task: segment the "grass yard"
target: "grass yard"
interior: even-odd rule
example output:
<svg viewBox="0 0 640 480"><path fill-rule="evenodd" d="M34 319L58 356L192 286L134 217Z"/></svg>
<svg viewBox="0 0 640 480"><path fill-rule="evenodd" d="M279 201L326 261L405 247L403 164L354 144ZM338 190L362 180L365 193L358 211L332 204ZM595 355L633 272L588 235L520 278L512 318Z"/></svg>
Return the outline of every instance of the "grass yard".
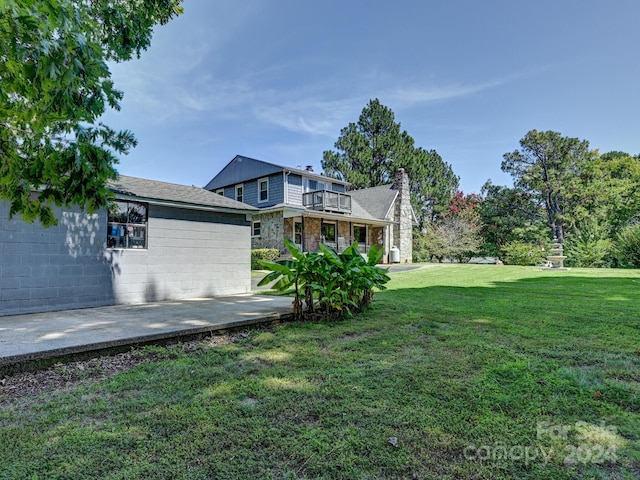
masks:
<svg viewBox="0 0 640 480"><path fill-rule="evenodd" d="M315 478L500 479L640 479L640 271L575 269L557 273L534 268L485 265L427 265L417 270L393 274L389 290L375 294L373 309L353 319L331 323L293 323L251 331L215 345L205 342L196 350L187 352L178 347L153 349L157 358L105 380L77 382L44 398L23 398L3 403L0 418L0 479L219 479Z"/></svg>

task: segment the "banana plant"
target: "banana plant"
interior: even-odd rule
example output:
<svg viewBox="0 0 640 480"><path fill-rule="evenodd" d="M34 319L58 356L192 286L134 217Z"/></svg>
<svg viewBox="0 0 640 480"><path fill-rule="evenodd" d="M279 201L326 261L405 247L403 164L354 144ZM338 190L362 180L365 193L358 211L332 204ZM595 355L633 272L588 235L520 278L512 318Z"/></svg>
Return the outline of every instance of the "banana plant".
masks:
<svg viewBox="0 0 640 480"><path fill-rule="evenodd" d="M284 238L284 244L291 254L292 259L281 260L276 262L260 260L259 263L266 269L271 271L258 283L258 286L263 286L275 281L271 288L283 293L293 285L295 294L292 308L295 319L300 319L303 313L302 302L300 294L300 290L306 282L306 276L308 269L309 258L288 238Z"/></svg>
<svg viewBox="0 0 640 480"><path fill-rule="evenodd" d="M265 261L259 262L270 271L258 284L260 286L275 282L272 288L281 292L293 287L294 291L293 312L296 319L307 317L321 316L329 318L350 315L369 306L373 297L374 288L383 289L389 280L387 269L377 266L382 256L382 251L377 245L372 247L366 260L358 251L356 242L339 254L331 247L321 244L318 252L304 253L290 239L284 238L284 244L291 254L292 259L275 262Z"/></svg>

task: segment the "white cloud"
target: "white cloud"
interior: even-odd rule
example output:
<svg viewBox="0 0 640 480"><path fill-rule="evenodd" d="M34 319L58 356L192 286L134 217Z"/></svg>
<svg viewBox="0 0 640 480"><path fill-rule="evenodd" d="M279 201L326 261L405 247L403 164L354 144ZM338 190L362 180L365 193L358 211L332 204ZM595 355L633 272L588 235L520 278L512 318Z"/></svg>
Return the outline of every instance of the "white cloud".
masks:
<svg viewBox="0 0 640 480"><path fill-rule="evenodd" d="M378 95L368 96L361 94L337 100L333 99L327 100L306 96L304 91L289 94L298 96L298 98L291 98L281 103L278 97L285 96L285 91L271 96L271 102L263 100L261 105L254 107L254 113L261 121L283 127L290 131L305 134L326 136L332 138L336 138L340 130L350 122L356 121L362 109L373 98L380 98L382 103L392 109L418 106L425 103L452 99L477 93L487 89L499 86L508 80L498 80L475 85L451 84L453 85L419 87L414 85L391 87L387 85L369 85L366 89L370 91L378 91ZM396 84L400 82L387 79L387 84ZM329 97L332 93L324 92L324 97Z"/></svg>
<svg viewBox="0 0 640 480"><path fill-rule="evenodd" d="M140 59L118 64L109 64L113 79L117 88L125 92L123 107L134 113L135 121L161 123L208 110L216 105L237 105L246 94L241 85L221 85L210 79L216 69L222 70L224 51L245 23L257 16L264 7L258 2L249 0L238 3L233 0L211 2L204 0L193 0L185 4L185 13L165 25L156 28L151 46Z"/></svg>
<svg viewBox="0 0 640 480"><path fill-rule="evenodd" d="M441 101L466 96L480 92L484 90L497 87L505 83L505 80L498 80L481 84L473 85L454 84L441 86L442 85L430 85L422 87L412 86L399 88L392 91L387 95L392 100L395 105L404 106L410 106L423 103Z"/></svg>

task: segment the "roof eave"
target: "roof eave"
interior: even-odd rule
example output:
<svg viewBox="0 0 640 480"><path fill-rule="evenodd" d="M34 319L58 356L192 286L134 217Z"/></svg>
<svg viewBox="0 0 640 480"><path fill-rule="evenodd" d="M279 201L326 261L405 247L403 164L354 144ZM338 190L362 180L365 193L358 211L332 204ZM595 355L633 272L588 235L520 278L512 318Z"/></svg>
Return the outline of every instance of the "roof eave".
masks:
<svg viewBox="0 0 640 480"><path fill-rule="evenodd" d="M251 215L256 213L260 210L252 207L246 208L242 208L219 206L196 204L184 202L171 201L120 193L115 192L115 198L121 200L133 200L143 202L155 205L164 206L194 210L224 213L245 214Z"/></svg>
<svg viewBox="0 0 640 480"><path fill-rule="evenodd" d="M394 195L393 198L389 204L389 206L385 215L385 219L386 218L390 217L391 211L395 206L395 203L398 196L398 191L396 190Z"/></svg>
<svg viewBox="0 0 640 480"><path fill-rule="evenodd" d="M392 224L394 222L387 218L383 219L379 219L347 214L343 214L324 211L313 210L298 206L286 205L281 204L272 207L262 208L257 212L253 212L254 215L258 214L273 213L281 211L283 212L283 218L300 217L318 218L354 222L360 222L372 225L384 226Z"/></svg>

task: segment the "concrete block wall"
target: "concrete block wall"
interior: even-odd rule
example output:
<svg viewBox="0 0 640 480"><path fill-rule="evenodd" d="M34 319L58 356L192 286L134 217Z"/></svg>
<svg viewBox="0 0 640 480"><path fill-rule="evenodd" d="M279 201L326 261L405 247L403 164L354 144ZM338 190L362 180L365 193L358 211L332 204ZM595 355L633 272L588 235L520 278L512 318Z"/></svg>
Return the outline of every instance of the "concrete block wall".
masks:
<svg viewBox="0 0 640 480"><path fill-rule="evenodd" d="M106 228L106 212L88 214L77 209L68 211L56 209L55 214L59 221L58 225L45 229L37 222L30 224L25 223L17 217L9 221L9 204L0 201L0 315L60 310L113 304L114 299L111 281L112 276L111 265L105 255L104 247Z"/></svg>
<svg viewBox="0 0 640 480"><path fill-rule="evenodd" d="M0 201L0 315L31 313L117 304L247 293L251 290L250 265L250 227L244 215L211 213L149 205L148 249L106 249L107 216L105 210L91 215L77 209L68 211L56 210L59 225L45 229L39 223L27 224L18 218L8 220L9 205Z"/></svg>
<svg viewBox="0 0 640 480"><path fill-rule="evenodd" d="M247 293L251 292L250 263L250 226L243 215L204 214L150 205L149 214L147 249L113 250L114 294L117 303L135 303Z"/></svg>

